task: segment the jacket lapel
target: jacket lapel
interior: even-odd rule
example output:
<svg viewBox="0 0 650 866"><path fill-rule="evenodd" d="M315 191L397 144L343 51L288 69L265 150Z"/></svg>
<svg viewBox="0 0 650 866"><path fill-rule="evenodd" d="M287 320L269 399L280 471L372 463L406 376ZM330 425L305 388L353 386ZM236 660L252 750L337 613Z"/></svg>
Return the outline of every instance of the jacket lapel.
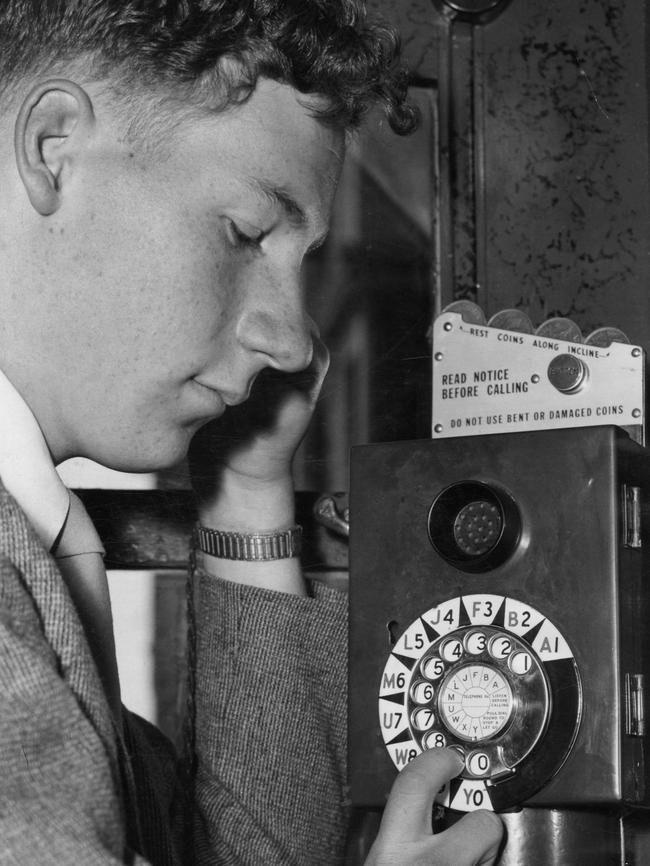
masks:
<svg viewBox="0 0 650 866"><path fill-rule="evenodd" d="M106 748L117 781L119 777L117 735L112 715L84 634L83 628L58 568L15 501L0 483L0 551L12 561L19 570L26 590L31 597L40 617L44 634L58 661L60 674L67 683Z"/></svg>

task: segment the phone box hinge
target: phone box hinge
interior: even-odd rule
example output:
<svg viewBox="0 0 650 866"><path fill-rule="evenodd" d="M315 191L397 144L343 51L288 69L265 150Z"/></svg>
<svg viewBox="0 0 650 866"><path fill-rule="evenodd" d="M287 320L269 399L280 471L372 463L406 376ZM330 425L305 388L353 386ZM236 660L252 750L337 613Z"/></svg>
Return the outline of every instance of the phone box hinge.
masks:
<svg viewBox="0 0 650 866"><path fill-rule="evenodd" d="M623 510L624 526L624 545L629 548L640 549L642 545L641 532L641 489L635 486L623 485L623 494L624 506Z"/></svg>
<svg viewBox="0 0 650 866"><path fill-rule="evenodd" d="M625 702L626 708L625 729L626 735L641 737L645 735L644 687L644 676L641 674L625 674Z"/></svg>

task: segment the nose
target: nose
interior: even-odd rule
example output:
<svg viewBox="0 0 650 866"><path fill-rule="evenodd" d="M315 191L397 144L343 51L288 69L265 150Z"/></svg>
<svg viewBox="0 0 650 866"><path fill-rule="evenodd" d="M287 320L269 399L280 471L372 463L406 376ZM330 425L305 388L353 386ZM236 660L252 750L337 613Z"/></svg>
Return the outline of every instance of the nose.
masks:
<svg viewBox="0 0 650 866"><path fill-rule="evenodd" d="M276 308L271 308L268 304L254 306L247 309L239 319L237 330L238 340L243 347L261 357L265 365L287 373L296 372L304 369L310 364L313 353L313 342L310 320L306 314L301 302L296 300L294 304L286 302Z"/></svg>

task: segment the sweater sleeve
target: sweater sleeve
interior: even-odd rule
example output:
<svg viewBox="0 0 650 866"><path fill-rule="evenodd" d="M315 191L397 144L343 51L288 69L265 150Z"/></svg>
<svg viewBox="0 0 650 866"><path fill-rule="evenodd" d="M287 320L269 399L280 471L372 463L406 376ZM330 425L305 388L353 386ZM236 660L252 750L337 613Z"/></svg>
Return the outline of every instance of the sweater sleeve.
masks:
<svg viewBox="0 0 650 866"><path fill-rule="evenodd" d="M194 703L195 799L195 854L198 863L240 866L330 866L342 862L347 820L344 785L346 776L346 596L316 583L314 597L305 598L234 584L208 575L199 569L194 573L193 592Z"/></svg>

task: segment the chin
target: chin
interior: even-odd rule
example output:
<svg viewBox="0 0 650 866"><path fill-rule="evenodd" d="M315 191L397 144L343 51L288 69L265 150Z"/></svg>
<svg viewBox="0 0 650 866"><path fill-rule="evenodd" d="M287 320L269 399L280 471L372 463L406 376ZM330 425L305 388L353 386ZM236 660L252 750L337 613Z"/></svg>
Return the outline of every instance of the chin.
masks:
<svg viewBox="0 0 650 866"><path fill-rule="evenodd" d="M139 440L136 447L122 444L112 446L108 443L102 443L100 447L81 455L97 462L110 469L122 472L135 473L149 473L171 469L181 463L187 454L193 431L176 431L171 435L155 437L146 442Z"/></svg>

